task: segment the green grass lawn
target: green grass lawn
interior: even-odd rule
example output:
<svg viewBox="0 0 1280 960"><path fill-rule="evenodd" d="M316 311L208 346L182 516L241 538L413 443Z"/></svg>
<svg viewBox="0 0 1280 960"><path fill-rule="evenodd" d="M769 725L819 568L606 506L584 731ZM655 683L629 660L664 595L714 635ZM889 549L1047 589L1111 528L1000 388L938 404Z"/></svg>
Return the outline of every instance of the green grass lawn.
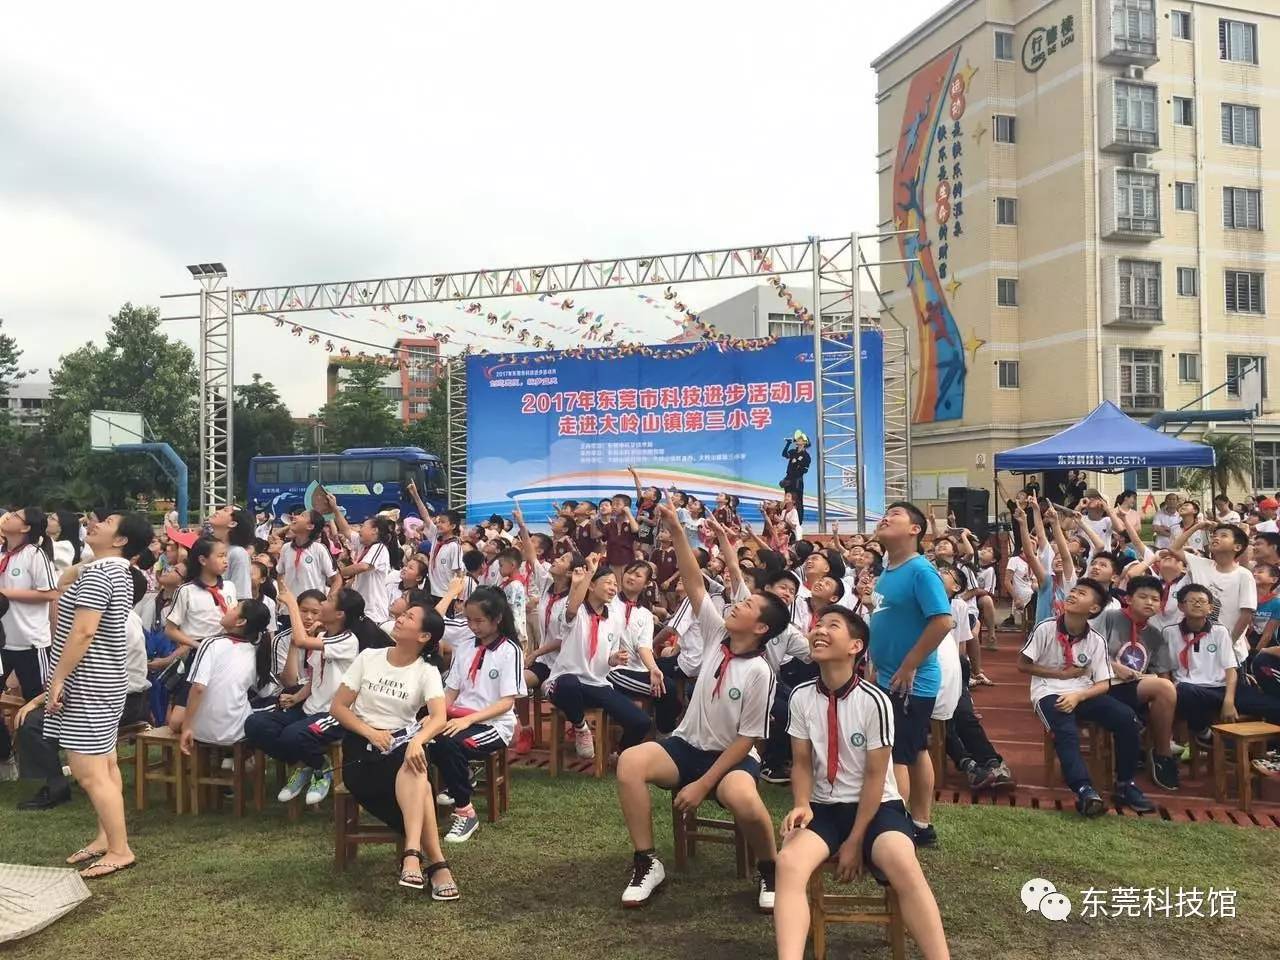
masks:
<svg viewBox="0 0 1280 960"><path fill-rule="evenodd" d="M623 911L618 902L631 859L612 783L571 775L552 782L543 771L513 770L512 809L501 823L483 828L453 859L464 901L446 905L395 886L392 847L366 847L347 874L333 872L331 823L320 813L289 825L279 807L238 821L226 813L180 818L155 810L129 817L138 868L92 885L93 898L53 926L5 952L23 960L62 960L71 955L248 958L286 957L439 960L497 958L760 958L774 956L771 922L753 912L754 893L734 876L728 848L708 847L685 875L671 871L669 799L656 794L659 855L668 863L669 883L647 910ZM921 857L938 898L955 958L1219 958L1280 956L1280 919L1273 894L1280 867L1280 831L1114 818L1085 823L1074 816L1000 807L938 806L936 820L943 846ZM18 814L13 803L30 792L30 784L1 784L0 789L0 861L53 865L92 836L90 808L83 797L53 812ZM1238 891L1236 919L1080 919L1078 893L1086 887L1231 887ZM1077 915L1057 925L1022 910L1018 891L1035 875L1050 879L1077 904ZM888 957L880 930L846 926L833 929L831 956ZM785 811L789 792L765 785L766 797L778 815Z"/></svg>

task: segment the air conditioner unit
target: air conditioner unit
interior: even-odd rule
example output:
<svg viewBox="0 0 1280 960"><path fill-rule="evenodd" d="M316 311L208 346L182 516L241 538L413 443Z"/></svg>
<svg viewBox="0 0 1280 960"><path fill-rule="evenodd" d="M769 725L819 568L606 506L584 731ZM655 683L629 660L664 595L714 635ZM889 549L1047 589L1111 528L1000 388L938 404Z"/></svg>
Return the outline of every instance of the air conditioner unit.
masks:
<svg viewBox="0 0 1280 960"><path fill-rule="evenodd" d="M1145 71L1143 67L1132 65L1125 67L1124 75L1126 79L1135 80L1143 80L1145 75Z"/></svg>
<svg viewBox="0 0 1280 960"><path fill-rule="evenodd" d="M1152 162L1152 158L1149 154L1141 153L1134 153L1131 158L1131 168L1141 170L1148 170L1153 169Z"/></svg>

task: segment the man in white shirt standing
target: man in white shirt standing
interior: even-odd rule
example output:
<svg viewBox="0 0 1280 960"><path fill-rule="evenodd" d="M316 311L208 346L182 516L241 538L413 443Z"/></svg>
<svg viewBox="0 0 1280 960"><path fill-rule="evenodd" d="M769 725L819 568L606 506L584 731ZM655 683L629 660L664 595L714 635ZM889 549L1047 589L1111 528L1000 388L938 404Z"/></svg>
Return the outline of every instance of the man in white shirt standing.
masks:
<svg viewBox="0 0 1280 960"><path fill-rule="evenodd" d="M1231 635L1237 658L1241 663L1248 656L1249 648L1246 634L1257 608L1257 587L1250 570L1238 562L1249 545L1248 536L1237 526L1206 519L1195 526L1184 529L1170 547L1170 552L1186 564L1190 581L1208 588L1214 600L1210 622L1220 623ZM1209 546L1209 557L1202 557L1183 549L1196 532L1212 530Z"/></svg>
<svg viewBox="0 0 1280 960"><path fill-rule="evenodd" d="M1172 541L1181 531L1182 523L1178 511L1178 503L1179 499L1177 493L1171 493L1167 495L1153 518L1153 530L1156 536L1156 549L1167 549Z"/></svg>

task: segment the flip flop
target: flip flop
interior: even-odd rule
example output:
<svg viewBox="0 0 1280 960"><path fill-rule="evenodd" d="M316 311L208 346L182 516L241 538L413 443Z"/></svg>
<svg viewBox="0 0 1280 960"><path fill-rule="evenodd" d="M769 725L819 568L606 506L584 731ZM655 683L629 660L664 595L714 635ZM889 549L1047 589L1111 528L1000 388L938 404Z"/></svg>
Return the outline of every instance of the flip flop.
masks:
<svg viewBox="0 0 1280 960"><path fill-rule="evenodd" d="M84 847L74 853L64 861L68 866L78 866L103 857L107 851L95 851L87 847Z"/></svg>
<svg viewBox="0 0 1280 960"><path fill-rule="evenodd" d="M124 864L99 862L79 872L80 878L88 880L101 879L134 867L137 862L136 860ZM104 872L93 873L89 872L99 870Z"/></svg>

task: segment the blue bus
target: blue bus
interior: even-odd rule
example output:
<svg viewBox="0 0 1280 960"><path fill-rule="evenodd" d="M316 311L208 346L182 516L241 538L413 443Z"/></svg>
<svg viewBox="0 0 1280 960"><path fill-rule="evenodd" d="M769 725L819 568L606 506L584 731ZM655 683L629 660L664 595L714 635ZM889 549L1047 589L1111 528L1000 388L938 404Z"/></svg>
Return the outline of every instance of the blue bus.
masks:
<svg viewBox="0 0 1280 960"><path fill-rule="evenodd" d="M384 510L399 509L402 517L419 514L407 492L407 484L413 480L421 497L433 512L447 508L447 486L444 466L438 457L417 447L385 447L381 448L350 448L339 454L264 456L252 457L249 470L248 503L251 510L268 512L274 520L284 517L297 508L311 508L310 498L320 486L333 495L349 520L357 523Z"/></svg>

